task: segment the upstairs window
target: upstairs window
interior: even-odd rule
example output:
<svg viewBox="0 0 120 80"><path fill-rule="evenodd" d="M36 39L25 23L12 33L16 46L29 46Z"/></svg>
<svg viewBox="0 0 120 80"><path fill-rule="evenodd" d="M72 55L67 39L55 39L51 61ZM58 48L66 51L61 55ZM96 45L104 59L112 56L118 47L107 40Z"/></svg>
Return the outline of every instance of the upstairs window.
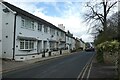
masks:
<svg viewBox="0 0 120 80"><path fill-rule="evenodd" d="M51 35L55 34L55 29L51 28L50 29L50 34L53 34Z"/></svg>
<svg viewBox="0 0 120 80"><path fill-rule="evenodd" d="M46 26L44 26L44 32L47 33L48 31L48 27Z"/></svg>
<svg viewBox="0 0 120 80"><path fill-rule="evenodd" d="M34 29L34 21L32 21L31 24L31 29Z"/></svg>
<svg viewBox="0 0 120 80"><path fill-rule="evenodd" d="M50 28L50 34L52 34L52 28Z"/></svg>
<svg viewBox="0 0 120 80"><path fill-rule="evenodd" d="M25 27L25 20L26 19L22 18L21 23L22 27Z"/></svg>
<svg viewBox="0 0 120 80"><path fill-rule="evenodd" d="M38 31L42 31L42 24L38 24Z"/></svg>
<svg viewBox="0 0 120 80"><path fill-rule="evenodd" d="M57 36L59 36L59 31L57 31Z"/></svg>
<svg viewBox="0 0 120 80"><path fill-rule="evenodd" d="M21 27L26 29L30 29L34 30L34 25L35 27L34 23L35 22L30 19L29 19L25 18L27 19L21 18Z"/></svg>

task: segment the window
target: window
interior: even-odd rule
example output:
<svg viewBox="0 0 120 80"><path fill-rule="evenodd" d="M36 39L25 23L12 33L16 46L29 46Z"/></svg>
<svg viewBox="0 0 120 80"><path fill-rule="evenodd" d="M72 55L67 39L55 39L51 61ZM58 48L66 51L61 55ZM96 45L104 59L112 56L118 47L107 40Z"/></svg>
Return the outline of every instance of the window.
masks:
<svg viewBox="0 0 120 80"><path fill-rule="evenodd" d="M52 29L53 34L55 34L55 29Z"/></svg>
<svg viewBox="0 0 120 80"><path fill-rule="evenodd" d="M54 35L55 33L55 29L51 28L50 29L50 34Z"/></svg>
<svg viewBox="0 0 120 80"><path fill-rule="evenodd" d="M38 24L38 31L42 31L42 24Z"/></svg>
<svg viewBox="0 0 120 80"><path fill-rule="evenodd" d="M22 27L25 27L25 20L26 19L22 18L21 23Z"/></svg>
<svg viewBox="0 0 120 80"><path fill-rule="evenodd" d="M28 43L28 42L29 41L25 40L25 49L29 49L28 45L29 47Z"/></svg>
<svg viewBox="0 0 120 80"><path fill-rule="evenodd" d="M31 21L28 19L26 19L25 22L25 28L30 29L31 29Z"/></svg>
<svg viewBox="0 0 120 80"><path fill-rule="evenodd" d="M34 29L34 22L32 20L31 25L31 29Z"/></svg>
<svg viewBox="0 0 120 80"><path fill-rule="evenodd" d="M34 49L34 43L35 42L31 41L29 43L29 49Z"/></svg>
<svg viewBox="0 0 120 80"><path fill-rule="evenodd" d="M21 27L23 28L30 29L34 30L34 25L35 27L34 23L35 22L30 19L26 18L27 19L22 18L21 21Z"/></svg>
<svg viewBox="0 0 120 80"><path fill-rule="evenodd" d="M59 36L59 31L57 31L57 36Z"/></svg>
<svg viewBox="0 0 120 80"><path fill-rule="evenodd" d="M44 26L44 32L47 33L48 31L48 27L46 26Z"/></svg>
<svg viewBox="0 0 120 80"><path fill-rule="evenodd" d="M62 31L61 33L61 37L64 37L64 33Z"/></svg>
<svg viewBox="0 0 120 80"><path fill-rule="evenodd" d="M52 28L50 28L50 34L52 34Z"/></svg>
<svg viewBox="0 0 120 80"><path fill-rule="evenodd" d="M23 50L30 50L34 49L34 41L30 40L20 40L20 49Z"/></svg>
<svg viewBox="0 0 120 80"><path fill-rule="evenodd" d="M20 49L24 49L24 40L21 40L20 43Z"/></svg>

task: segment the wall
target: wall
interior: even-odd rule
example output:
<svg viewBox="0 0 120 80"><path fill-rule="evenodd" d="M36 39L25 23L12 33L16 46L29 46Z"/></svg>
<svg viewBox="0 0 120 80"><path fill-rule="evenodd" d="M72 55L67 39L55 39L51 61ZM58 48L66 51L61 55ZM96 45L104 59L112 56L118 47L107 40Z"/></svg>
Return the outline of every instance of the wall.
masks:
<svg viewBox="0 0 120 80"><path fill-rule="evenodd" d="M46 44L46 48L49 49L49 41L51 37L50 30L49 26L48 28L48 32L46 33L44 32L44 28L42 28L42 31L38 31L38 21L34 21L35 26L34 30L29 29L21 28L22 24L21 26L21 18L22 20L21 15L19 15L17 16L17 20L16 35L16 46L19 46L17 47L16 48L16 52L15 50L16 55L29 54L33 54L38 52L38 41L41 41L41 46L40 47L43 51L44 47L44 42L48 43ZM20 50L20 42L18 38L17 37L17 36L21 36L28 37L36 38L37 40L34 41L34 50L30 51L26 51ZM56 40L54 37L53 40ZM24 18L28 18L26 17L24 16Z"/></svg>
<svg viewBox="0 0 120 80"><path fill-rule="evenodd" d="M76 49L75 44L75 39L72 38L72 50Z"/></svg>
<svg viewBox="0 0 120 80"><path fill-rule="evenodd" d="M2 6L0 2L0 58L2 58Z"/></svg>
<svg viewBox="0 0 120 80"><path fill-rule="evenodd" d="M13 57L13 42L14 28L14 17L15 15L9 10L11 12L6 13L2 11L2 41L3 39L2 46L2 50L3 58L5 58L12 59ZM3 9L6 9L4 8L6 7L2 6Z"/></svg>

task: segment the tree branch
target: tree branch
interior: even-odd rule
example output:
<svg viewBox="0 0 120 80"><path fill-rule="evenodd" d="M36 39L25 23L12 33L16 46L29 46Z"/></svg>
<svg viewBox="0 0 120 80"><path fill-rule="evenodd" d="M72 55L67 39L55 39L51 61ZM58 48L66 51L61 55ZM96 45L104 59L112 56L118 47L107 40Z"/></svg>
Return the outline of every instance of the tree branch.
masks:
<svg viewBox="0 0 120 80"><path fill-rule="evenodd" d="M118 1L115 2L110 6L109 7L107 10L107 14L106 15L108 14L110 10L117 2Z"/></svg>
<svg viewBox="0 0 120 80"><path fill-rule="evenodd" d="M87 4L87 7L90 7L93 13L92 17L91 15L90 17L97 20L100 20L103 25L104 23L104 19L103 21L104 17L103 19L104 16L103 15L99 13L99 15L94 9L94 7L90 6ZM98 18L95 18L96 15Z"/></svg>

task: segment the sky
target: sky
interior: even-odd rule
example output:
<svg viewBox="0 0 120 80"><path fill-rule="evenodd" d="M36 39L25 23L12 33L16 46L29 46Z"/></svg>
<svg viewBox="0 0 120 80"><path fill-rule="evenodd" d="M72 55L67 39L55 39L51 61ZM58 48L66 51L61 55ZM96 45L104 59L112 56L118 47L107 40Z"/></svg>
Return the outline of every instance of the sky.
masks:
<svg viewBox="0 0 120 80"><path fill-rule="evenodd" d="M32 14L37 16L51 23L56 26L58 26L58 24L63 24L65 27L65 31L69 31L68 30L74 35L74 37L82 38L83 41L88 42L92 42L93 40L93 36L88 33L88 28L90 27L86 26L89 24L84 23L83 15L85 11L85 9L84 5L86 1L84 0L60 0L62 1L58 0L24 0L20 1L16 0L4 0L26 11L31 13Z"/></svg>

